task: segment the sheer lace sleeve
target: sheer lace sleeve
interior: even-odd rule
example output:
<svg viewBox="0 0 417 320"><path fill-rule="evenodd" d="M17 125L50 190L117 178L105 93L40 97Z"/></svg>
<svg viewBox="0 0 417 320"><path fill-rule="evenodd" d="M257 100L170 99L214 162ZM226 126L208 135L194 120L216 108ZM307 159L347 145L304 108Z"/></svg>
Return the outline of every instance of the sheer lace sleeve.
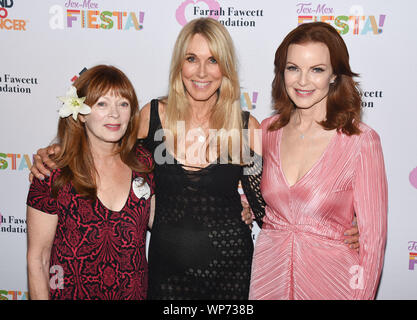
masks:
<svg viewBox="0 0 417 320"><path fill-rule="evenodd" d="M256 221L260 228L262 226L262 220L265 214L265 207L266 205L261 193L260 186L261 179L262 175L262 157L251 150L251 161L248 165L244 166L241 181L243 190L246 197L254 215Z"/></svg>

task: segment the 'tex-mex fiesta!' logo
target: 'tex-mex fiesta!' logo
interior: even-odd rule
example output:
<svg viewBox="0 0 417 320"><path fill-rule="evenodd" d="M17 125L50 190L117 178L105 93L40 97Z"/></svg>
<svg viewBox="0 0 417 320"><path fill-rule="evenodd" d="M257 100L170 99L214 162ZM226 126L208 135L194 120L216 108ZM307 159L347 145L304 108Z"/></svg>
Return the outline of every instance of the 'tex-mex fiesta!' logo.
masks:
<svg viewBox="0 0 417 320"><path fill-rule="evenodd" d="M5 300L28 300L29 295L27 291L22 291L24 290L19 291L13 290L8 290L0 289L0 301Z"/></svg>
<svg viewBox="0 0 417 320"><path fill-rule="evenodd" d="M31 158L33 159L33 155L29 156L29 154L4 153L0 152L0 173L4 170L16 170L20 171L29 169L32 165Z"/></svg>
<svg viewBox="0 0 417 320"><path fill-rule="evenodd" d="M247 110L251 110L256 109L256 105L258 98L258 94L260 93L253 91L255 92L249 93L251 92L242 92L240 97L240 101L242 109Z"/></svg>
<svg viewBox="0 0 417 320"><path fill-rule="evenodd" d="M415 270L415 266L417 265L417 241L410 241L408 242L409 258L409 270Z"/></svg>
<svg viewBox="0 0 417 320"><path fill-rule="evenodd" d="M350 34L355 35L378 35L383 33L383 29L386 19L386 14L372 15L365 15L365 10L363 6L357 5L350 7L349 13L337 14L335 9L324 3L315 4L309 1L310 2L299 2L296 6L296 11L298 15L298 24L321 21L333 25L338 31L342 35Z"/></svg>
<svg viewBox="0 0 417 320"><path fill-rule="evenodd" d="M49 25L51 29L80 28L83 29L112 30L142 30L144 25L145 13L141 11L130 12L124 11L120 11L112 9L100 10L98 3L91 0L66 0L64 6L54 5L49 9L50 16Z"/></svg>
<svg viewBox="0 0 417 320"><path fill-rule="evenodd" d="M256 27L257 17L263 17L263 9L251 8L238 8L233 6L223 7L215 0L185 0L180 4L175 13L177 22L183 26L193 19L203 17L209 17L217 20L227 27Z"/></svg>

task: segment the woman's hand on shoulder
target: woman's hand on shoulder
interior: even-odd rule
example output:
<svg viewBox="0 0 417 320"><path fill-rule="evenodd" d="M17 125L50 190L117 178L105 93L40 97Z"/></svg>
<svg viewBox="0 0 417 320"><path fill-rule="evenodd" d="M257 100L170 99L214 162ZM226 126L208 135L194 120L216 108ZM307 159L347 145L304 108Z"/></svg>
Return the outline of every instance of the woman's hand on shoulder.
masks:
<svg viewBox="0 0 417 320"><path fill-rule="evenodd" d="M29 179L31 183L34 177L43 180L46 176L50 176L52 170L56 169L57 167L55 162L51 160L50 156L52 156L60 152L60 147L58 144L54 144L54 145L39 149L33 158L33 164L30 170Z"/></svg>

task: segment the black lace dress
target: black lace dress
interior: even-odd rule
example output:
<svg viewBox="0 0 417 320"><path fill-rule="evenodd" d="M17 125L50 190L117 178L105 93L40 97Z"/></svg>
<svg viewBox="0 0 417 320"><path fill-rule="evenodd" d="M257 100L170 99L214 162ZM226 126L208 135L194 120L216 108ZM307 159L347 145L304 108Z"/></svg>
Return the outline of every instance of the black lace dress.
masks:
<svg viewBox="0 0 417 320"><path fill-rule="evenodd" d="M238 187L239 180L260 225L264 212L263 200L258 189L261 172L251 175L244 175L242 166L230 164L212 164L198 171L193 171L177 162L164 147L164 141L154 141L155 133L161 126L158 110L158 101L154 99L151 103L150 123L148 137L140 142L154 154L163 150L161 154L167 159L166 163L155 162L155 185L156 207L148 254L149 272L148 299L248 299L253 245L250 228L241 220L242 207ZM249 112L243 113L244 123L248 124ZM258 168L262 165L256 161Z"/></svg>

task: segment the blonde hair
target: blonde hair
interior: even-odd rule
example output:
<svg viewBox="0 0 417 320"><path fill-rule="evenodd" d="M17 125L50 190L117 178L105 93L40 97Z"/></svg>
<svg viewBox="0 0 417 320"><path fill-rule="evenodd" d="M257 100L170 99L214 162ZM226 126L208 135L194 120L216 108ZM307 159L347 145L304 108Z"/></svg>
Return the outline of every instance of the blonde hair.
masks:
<svg viewBox="0 0 417 320"><path fill-rule="evenodd" d="M233 137L242 133L243 125L242 116L242 112L240 104L240 87L237 70L236 57L232 39L228 31L222 24L215 20L210 18L200 18L191 21L183 27L177 38L174 48L171 62L169 82L169 89L168 96L163 100L167 105L165 113L165 119L164 128L171 132L174 138L174 143L177 144L177 125L178 121L184 121L189 118L189 103L186 96L186 91L182 79L181 70L186 57L186 52L189 44L194 35L198 34L204 37L207 41L211 53L216 60L223 76L221 85L218 91L218 98L215 104L212 108L210 116L210 129L216 129L218 133L216 138L219 143L218 150L220 146L228 145L229 137L242 139L239 137ZM231 146L228 146L229 154L231 156Z"/></svg>

